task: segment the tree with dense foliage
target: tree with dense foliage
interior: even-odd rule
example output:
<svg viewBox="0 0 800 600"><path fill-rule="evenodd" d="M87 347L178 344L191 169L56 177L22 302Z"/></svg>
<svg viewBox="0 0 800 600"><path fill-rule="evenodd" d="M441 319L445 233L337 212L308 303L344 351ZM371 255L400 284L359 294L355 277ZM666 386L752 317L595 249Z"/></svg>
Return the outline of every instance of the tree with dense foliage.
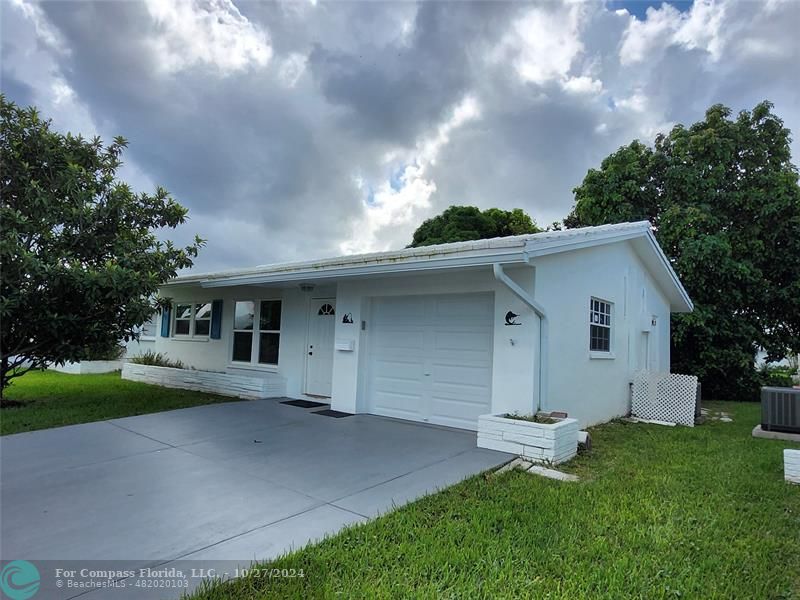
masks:
<svg viewBox="0 0 800 600"><path fill-rule="evenodd" d="M699 375L706 395L731 399L751 397L759 382L753 361L758 347L765 349L771 361L800 351L800 191L797 167L791 163L790 132L772 111L772 104L765 101L733 118L730 108L717 104L706 111L705 119L687 128L679 124L667 135L658 135L652 148L636 141L607 157L598 169L590 169L581 185L575 189L576 205L564 224L573 227L649 219L660 243L696 305L693 314L672 316L672 370Z"/></svg>
<svg viewBox="0 0 800 600"><path fill-rule="evenodd" d="M519 208L508 211L496 208L491 208L484 211L472 206L451 206L442 213L425 221L414 232L411 247L425 246L446 243L534 233L541 231L532 218Z"/></svg>
<svg viewBox="0 0 800 600"><path fill-rule="evenodd" d="M99 138L89 140L52 131L50 121L41 118L35 108L21 108L0 95L0 344L0 395L13 378L48 364L75 361L113 350L120 341L136 337L138 327L149 319L160 303L155 297L160 284L175 276L179 269L190 267L204 241L197 237L192 244L179 249L171 241L159 241L153 232L166 228L174 228L186 221L187 210L171 198L167 191L159 187L154 194L135 194L128 185L116 179L126 141L119 137L105 147Z"/></svg>

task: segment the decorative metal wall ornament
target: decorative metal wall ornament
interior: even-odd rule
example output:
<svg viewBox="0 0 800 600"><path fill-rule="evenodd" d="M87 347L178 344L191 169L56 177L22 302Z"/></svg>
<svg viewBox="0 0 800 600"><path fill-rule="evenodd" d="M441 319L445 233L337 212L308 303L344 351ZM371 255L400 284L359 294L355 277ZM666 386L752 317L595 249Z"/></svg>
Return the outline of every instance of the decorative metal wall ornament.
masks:
<svg viewBox="0 0 800 600"><path fill-rule="evenodd" d="M517 322L516 319L519 315L512 312L513 311L508 311L505 316L505 326L514 326L521 325L521 323Z"/></svg>
<svg viewBox="0 0 800 600"><path fill-rule="evenodd" d="M342 322L344 324L353 324L353 318L352 313L346 313L343 315Z"/></svg>

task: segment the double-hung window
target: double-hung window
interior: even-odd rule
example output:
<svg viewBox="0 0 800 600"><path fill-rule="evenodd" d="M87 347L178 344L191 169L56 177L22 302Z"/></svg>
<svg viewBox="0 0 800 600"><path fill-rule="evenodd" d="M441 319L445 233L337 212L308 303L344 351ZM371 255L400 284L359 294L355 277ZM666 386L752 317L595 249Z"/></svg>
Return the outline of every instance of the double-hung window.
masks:
<svg viewBox="0 0 800 600"><path fill-rule="evenodd" d="M607 301L596 298L590 298L590 305L589 317L590 327L590 352L598 352L611 353L611 348L612 308L612 303Z"/></svg>
<svg viewBox="0 0 800 600"><path fill-rule="evenodd" d="M212 313L212 302L195 304L194 319L194 335L199 336L208 336L210 332Z"/></svg>
<svg viewBox="0 0 800 600"><path fill-rule="evenodd" d="M193 304L185 303L177 303L175 307L174 335L179 336L191 336L191 327Z"/></svg>
<svg viewBox="0 0 800 600"><path fill-rule="evenodd" d="M173 334L177 337L191 337L206 338L209 336L211 324L212 302L198 303L187 303L176 303L174 306L174 313Z"/></svg>
<svg viewBox="0 0 800 600"><path fill-rule="evenodd" d="M235 302L232 357L232 361L257 365L277 366L280 344L281 306L281 300L269 300L251 301Z"/></svg>

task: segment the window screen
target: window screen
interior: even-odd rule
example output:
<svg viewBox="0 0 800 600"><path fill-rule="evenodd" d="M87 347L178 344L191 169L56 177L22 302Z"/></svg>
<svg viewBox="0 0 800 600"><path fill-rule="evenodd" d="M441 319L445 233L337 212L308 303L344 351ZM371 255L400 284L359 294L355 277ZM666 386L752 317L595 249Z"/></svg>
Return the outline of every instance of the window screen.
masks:
<svg viewBox="0 0 800 600"><path fill-rule="evenodd" d="M611 303L606 301L595 298L591 298L590 303L590 351L601 352L610 352L611 330Z"/></svg>

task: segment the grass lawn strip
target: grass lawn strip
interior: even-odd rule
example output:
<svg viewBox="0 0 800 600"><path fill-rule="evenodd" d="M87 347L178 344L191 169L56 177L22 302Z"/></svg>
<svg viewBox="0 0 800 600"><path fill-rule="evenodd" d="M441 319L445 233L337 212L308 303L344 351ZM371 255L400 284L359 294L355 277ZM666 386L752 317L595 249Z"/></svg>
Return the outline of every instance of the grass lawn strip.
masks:
<svg viewBox="0 0 800 600"><path fill-rule="evenodd" d="M121 379L119 372L104 374L71 375L52 371L34 371L15 379L5 393L10 405L0 409L0 434L4 435L55 427L98 421L215 403L237 401L241 399L185 390L165 388Z"/></svg>
<svg viewBox="0 0 800 600"><path fill-rule="evenodd" d="M616 422L592 428L593 452L558 467L581 477L579 483L564 483L514 470L500 475L484 474L409 505L393 513L267 563L269 568L302 570L304 577L247 578L205 586L191 597L195 600L278 598L399 598L500 598L525 597L572 598L800 598L800 488L783 482L782 449L800 444L753 438L749 433L759 418L759 404L715 403L709 407L733 414L733 423L715 421L693 428Z"/></svg>

